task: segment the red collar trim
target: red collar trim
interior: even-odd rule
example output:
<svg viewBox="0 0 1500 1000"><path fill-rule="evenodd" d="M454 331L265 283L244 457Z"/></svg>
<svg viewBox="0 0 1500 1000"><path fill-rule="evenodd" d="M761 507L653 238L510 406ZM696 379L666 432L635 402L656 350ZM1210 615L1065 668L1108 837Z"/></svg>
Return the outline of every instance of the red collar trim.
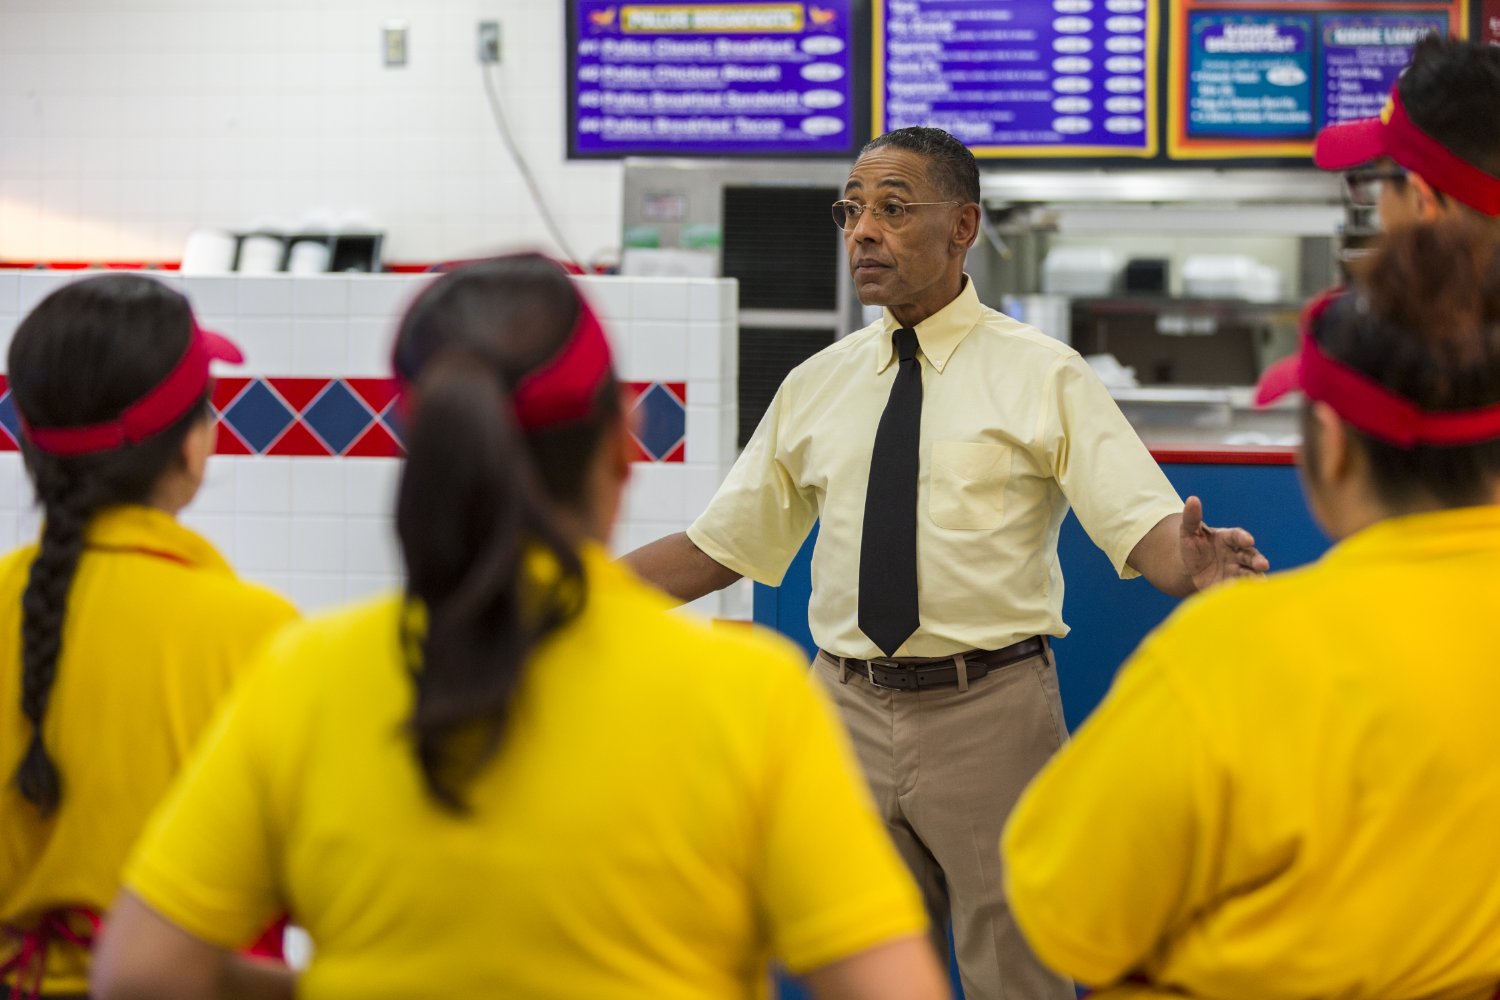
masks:
<svg viewBox="0 0 1500 1000"><path fill-rule="evenodd" d="M136 545L126 545L87 543L85 547L89 551L123 554L138 554L160 559L190 568L195 565L193 561L183 555L162 549Z"/></svg>

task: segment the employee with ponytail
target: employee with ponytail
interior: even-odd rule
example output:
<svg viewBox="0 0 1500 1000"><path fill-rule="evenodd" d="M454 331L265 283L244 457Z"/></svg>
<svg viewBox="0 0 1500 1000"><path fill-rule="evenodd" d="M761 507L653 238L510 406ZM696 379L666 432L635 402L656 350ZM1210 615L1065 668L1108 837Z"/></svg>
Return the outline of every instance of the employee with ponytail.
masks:
<svg viewBox="0 0 1500 1000"><path fill-rule="evenodd" d="M765 996L769 957L804 975L819 997L944 997L918 894L880 826L832 713L791 648L747 630L715 629L668 613L668 602L605 554L629 464L628 433L601 326L559 267L541 257L519 256L470 265L440 278L417 299L400 327L395 357L411 420L396 518L407 574L407 591L289 629L271 646L152 823L133 858L92 983L98 998L291 996L294 983L265 976L226 949L273 913L289 907L314 939L314 960L294 984L297 997L717 998Z"/></svg>
<svg viewBox="0 0 1500 1000"><path fill-rule="evenodd" d="M41 541L0 558L0 940L0 980L12 995L59 997L85 993L90 947L102 912L118 890L120 868L138 832L254 647L296 614L289 603L237 577L210 544L175 519L199 488L215 436L209 406L210 360L241 361L234 344L197 326L185 298L162 284L137 274L82 279L51 294L18 326L9 351L8 380L22 431L22 450L44 520Z"/></svg>

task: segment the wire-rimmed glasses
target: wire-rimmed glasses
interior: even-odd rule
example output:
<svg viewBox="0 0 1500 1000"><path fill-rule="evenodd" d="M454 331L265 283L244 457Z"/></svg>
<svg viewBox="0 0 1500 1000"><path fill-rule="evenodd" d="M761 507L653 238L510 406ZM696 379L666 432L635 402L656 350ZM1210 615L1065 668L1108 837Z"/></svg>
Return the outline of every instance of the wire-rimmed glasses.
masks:
<svg viewBox="0 0 1500 1000"><path fill-rule="evenodd" d="M850 231L857 227L860 219L867 210L875 221L885 229L893 230L901 228L906 223L910 209L929 206L958 206L965 203L954 200L921 203L903 202L895 200L884 200L868 206L858 202L845 199L833 202L832 211L834 222L841 230Z"/></svg>

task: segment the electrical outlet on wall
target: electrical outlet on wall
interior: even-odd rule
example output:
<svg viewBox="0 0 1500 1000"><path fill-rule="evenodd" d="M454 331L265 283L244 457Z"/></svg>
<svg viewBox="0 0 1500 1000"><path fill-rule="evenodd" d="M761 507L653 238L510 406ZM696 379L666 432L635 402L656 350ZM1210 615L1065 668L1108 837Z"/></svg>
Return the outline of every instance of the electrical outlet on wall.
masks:
<svg viewBox="0 0 1500 1000"><path fill-rule="evenodd" d="M478 28L478 57L481 64L498 64L500 60L500 28L498 20L479 21Z"/></svg>

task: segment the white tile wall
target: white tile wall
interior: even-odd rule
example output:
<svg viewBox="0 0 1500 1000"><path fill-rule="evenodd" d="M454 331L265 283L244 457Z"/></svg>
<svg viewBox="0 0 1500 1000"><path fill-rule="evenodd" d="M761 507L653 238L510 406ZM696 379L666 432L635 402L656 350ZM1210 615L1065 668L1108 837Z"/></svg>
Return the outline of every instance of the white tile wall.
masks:
<svg viewBox="0 0 1500 1000"><path fill-rule="evenodd" d="M502 62L494 71L509 123L569 243L584 260L614 251L620 233L621 169L618 163L565 161L564 14L554 0L392 0L378 5L333 0L2 0L0 18L0 258L178 259L191 229L343 223L385 230L388 260L442 260L521 246L557 251L493 125L474 54L475 23L498 18L502 28ZM380 59L381 24L393 18L409 22L409 61L404 68L385 68Z"/></svg>
<svg viewBox="0 0 1500 1000"><path fill-rule="evenodd" d="M352 318L347 323L348 335L347 354L343 371L348 377L384 377L389 375L391 370L391 347L390 342L394 321L388 316L378 318Z"/></svg>
<svg viewBox="0 0 1500 1000"><path fill-rule="evenodd" d="M206 534L244 575L276 587L308 610L396 586L400 562L390 518L401 465L395 460L216 456L211 462L205 484L183 521ZM706 505L735 457L736 283L715 279L639 279L588 277L577 282L604 317L624 380L687 382L685 462L635 465L612 546L619 553L684 528ZM390 339L402 309L431 276L211 277L162 275L186 293L206 319L209 304L224 332L240 343L248 360L240 373L269 376L387 376ZM0 548L33 538L38 525L18 455L0 452ZM0 276L0 330L17 322L19 303L32 302L78 273L24 272ZM750 618L751 588L742 584L696 603L691 610L714 616Z"/></svg>
<svg viewBox="0 0 1500 1000"><path fill-rule="evenodd" d="M688 355L689 323L666 320L636 320L631 324L629 349L618 363L621 378L632 381L651 380L685 381L689 374Z"/></svg>

